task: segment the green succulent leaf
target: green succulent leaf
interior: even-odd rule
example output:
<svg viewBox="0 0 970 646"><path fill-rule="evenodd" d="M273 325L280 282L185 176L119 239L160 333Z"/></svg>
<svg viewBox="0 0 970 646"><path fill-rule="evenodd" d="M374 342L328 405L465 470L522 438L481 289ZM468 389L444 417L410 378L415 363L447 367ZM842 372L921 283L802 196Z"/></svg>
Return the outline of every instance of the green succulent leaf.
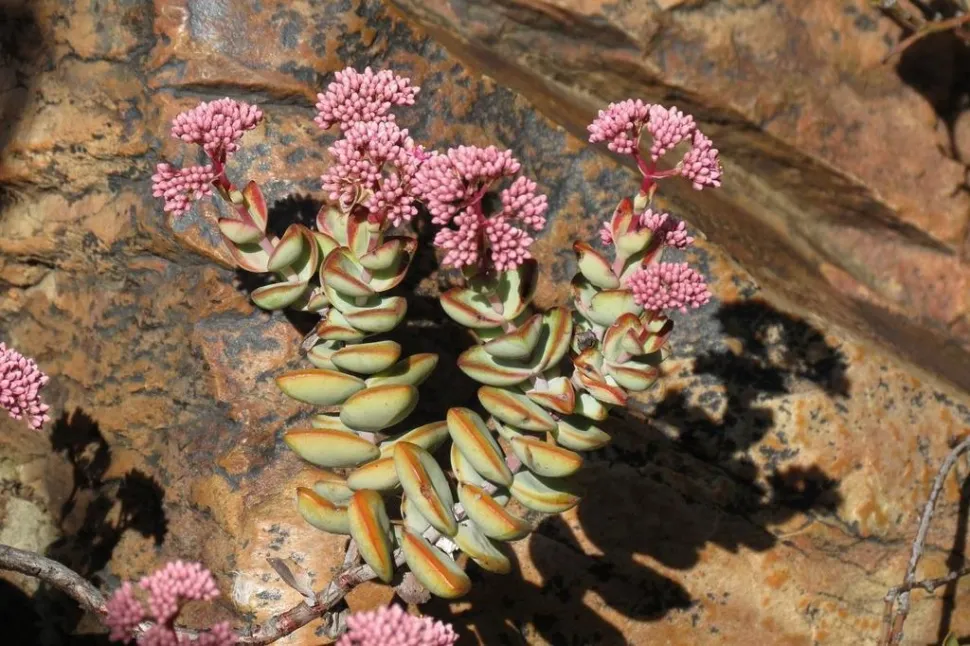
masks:
<svg viewBox="0 0 970 646"><path fill-rule="evenodd" d="M266 201L258 184L254 181L250 181L242 192L243 200L248 212L254 223L264 233L268 223L268 211Z"/></svg>
<svg viewBox="0 0 970 646"><path fill-rule="evenodd" d="M550 432L556 427L555 421L550 414L524 394L516 393L506 389L487 386L483 386L478 391L479 401L488 412L500 420L517 428L529 431Z"/></svg>
<svg viewBox="0 0 970 646"><path fill-rule="evenodd" d="M352 297L368 297L375 294L375 290L371 288L363 278L362 269L352 258L350 250L345 247L341 247L331 252L321 266L321 283L332 288L342 294Z"/></svg>
<svg viewBox="0 0 970 646"><path fill-rule="evenodd" d="M477 345L469 348L460 355L457 362L458 366L465 374L479 382L494 386L511 386L523 382L533 374L534 370L532 366L507 359L499 359L490 355L485 347Z"/></svg>
<svg viewBox="0 0 970 646"><path fill-rule="evenodd" d="M640 392L646 390L655 384L659 378L660 372L659 367L633 360L629 360L621 364L608 364L607 371L621 387L634 392Z"/></svg>
<svg viewBox="0 0 970 646"><path fill-rule="evenodd" d="M538 281L538 263L533 259L529 259L513 270L499 273L496 289L496 294L503 307L502 316L504 320L510 321L518 317L530 304L534 296Z"/></svg>
<svg viewBox="0 0 970 646"><path fill-rule="evenodd" d="M386 269L390 268L399 262L399 257L404 250L407 242L411 238L399 237L389 237L384 243L372 251L361 255L359 260L362 266L366 269L373 271Z"/></svg>
<svg viewBox="0 0 970 646"><path fill-rule="evenodd" d="M353 394L342 404L340 415L341 421L347 426L357 431L365 431L376 432L397 424L410 414L418 403L418 391L414 386L389 384L368 387Z"/></svg>
<svg viewBox="0 0 970 646"><path fill-rule="evenodd" d="M297 503L299 514L312 526L323 531L336 534L350 534L348 513L346 508L336 505L312 490L302 487L297 489Z"/></svg>
<svg viewBox="0 0 970 646"><path fill-rule="evenodd" d="M495 543L481 532L471 521L464 521L459 526L458 532L454 539L459 548L481 567L488 571L500 574L508 574L511 570L511 561Z"/></svg>
<svg viewBox="0 0 970 646"><path fill-rule="evenodd" d="M581 455L552 443L546 442L531 436L523 436L513 439L510 443L513 451L526 467L539 476L552 477L563 477L573 474L582 466L583 460Z"/></svg>
<svg viewBox="0 0 970 646"><path fill-rule="evenodd" d="M444 310L451 318L464 327L473 329L490 328L502 325L505 321L503 316L495 311L485 295L467 288L453 288L441 295L439 299Z"/></svg>
<svg viewBox="0 0 970 646"><path fill-rule="evenodd" d="M259 287L251 292L251 299L261 309L273 311L282 309L294 304L306 293L309 284L305 282L281 282Z"/></svg>
<svg viewBox="0 0 970 646"><path fill-rule="evenodd" d="M421 514L412 501L406 496L402 496L401 513L405 526L410 530L421 536L431 525Z"/></svg>
<svg viewBox="0 0 970 646"><path fill-rule="evenodd" d="M340 311L332 307L314 329L314 331L321 340L352 342L361 340L365 338L365 334L350 324Z"/></svg>
<svg viewBox="0 0 970 646"><path fill-rule="evenodd" d="M555 307L544 313L538 346L541 350L541 354L534 369L535 373L554 367L561 361L569 349L573 328L572 313L564 307Z"/></svg>
<svg viewBox="0 0 970 646"><path fill-rule="evenodd" d="M301 225L293 224L287 228L282 237L276 244L275 248L268 261L267 266L270 271L279 271L295 263L302 253L307 245L307 241L301 230Z"/></svg>
<svg viewBox="0 0 970 646"><path fill-rule="evenodd" d="M498 359L525 360L531 356L539 340L543 325L543 316L536 313L514 331L494 338L483 344L482 348L489 354Z"/></svg>
<svg viewBox="0 0 970 646"><path fill-rule="evenodd" d="M420 512L436 530L448 536L454 536L457 531L457 525L453 512L454 501L448 480L430 453L416 445L400 441L396 446L393 456L399 479L406 494Z"/></svg>
<svg viewBox="0 0 970 646"><path fill-rule="evenodd" d="M369 387L381 385L409 385L418 386L428 378L438 363L438 355L431 353L419 353L408 357L398 362L389 368L370 377L366 382Z"/></svg>
<svg viewBox="0 0 970 646"><path fill-rule="evenodd" d="M364 381L356 377L332 370L322 369L304 369L285 373L276 378L277 386L288 396L299 401L320 406L330 406L339 404L355 393L364 389L365 385Z"/></svg>
<svg viewBox="0 0 970 646"><path fill-rule="evenodd" d="M382 581L390 583L394 571L393 550L393 534L383 499L377 492L369 490L356 491L348 504L349 527L350 533L356 542L360 553L365 562L371 567Z"/></svg>
<svg viewBox="0 0 970 646"><path fill-rule="evenodd" d="M401 534L401 545L405 560L414 576L434 595L448 599L461 597L469 591L471 583L468 577L453 559L419 535L405 529Z"/></svg>
<svg viewBox="0 0 970 646"><path fill-rule="evenodd" d="M395 439L383 443L380 447L382 457L392 456L396 444L400 442L407 442L417 445L432 454L448 437L448 425L444 420L423 425L408 432Z"/></svg>
<svg viewBox="0 0 970 646"><path fill-rule="evenodd" d="M385 491L397 488L400 484L392 457L378 459L359 467L350 473L347 478L347 485L354 490L372 489L379 491Z"/></svg>
<svg viewBox="0 0 970 646"><path fill-rule="evenodd" d="M257 243L264 237L264 232L256 226L242 220L231 218L219 218L217 222L219 228L225 237L233 243L243 245Z"/></svg>
<svg viewBox="0 0 970 646"><path fill-rule="evenodd" d="M526 536L532 531L531 526L524 520L508 512L503 505L498 502L481 488L470 484L459 484L458 489L459 499L467 515L477 526L480 531L490 538L502 541L517 540Z"/></svg>
<svg viewBox="0 0 970 646"><path fill-rule="evenodd" d="M529 471L524 470L515 474L514 480L510 489L512 496L527 508L543 513L562 513L575 506L580 502L580 496L576 488L567 481L539 476Z"/></svg>
<svg viewBox="0 0 970 646"><path fill-rule="evenodd" d="M588 420L577 415L558 419L557 427L553 432L554 439L562 446L577 451L591 451L601 448L610 442L611 436L594 425Z"/></svg>
<svg viewBox="0 0 970 646"><path fill-rule="evenodd" d="M250 273L268 273L267 263L269 259L269 255L258 243L238 244L233 243L225 234L220 231L226 246L238 267Z"/></svg>
<svg viewBox="0 0 970 646"><path fill-rule="evenodd" d="M397 254L391 265L387 267L373 270L368 285L376 292L384 292L394 288L403 280L407 272L417 247L417 240L413 238L403 238L403 247L401 252Z"/></svg>
<svg viewBox="0 0 970 646"><path fill-rule="evenodd" d="M478 414L467 408L450 408L447 414L447 424L449 432L455 444L477 473L491 481L507 487L512 481L512 474L506 463L501 449L492 434Z"/></svg>
<svg viewBox="0 0 970 646"><path fill-rule="evenodd" d="M319 429L303 429L290 431L284 434L284 442L300 457L317 466L328 468L339 468L355 466L379 457L380 453L376 446L352 433L342 431Z"/></svg>
<svg viewBox="0 0 970 646"><path fill-rule="evenodd" d="M359 344L346 346L334 352L330 357L330 361L341 370L361 374L373 374L389 368L400 358L401 346L394 341L386 340L378 342Z"/></svg>
<svg viewBox="0 0 970 646"><path fill-rule="evenodd" d="M610 326L621 316L628 313L639 315L643 310L635 301L631 291L624 289L604 290L593 296L590 302L590 307L586 315L593 322L602 326Z"/></svg>
<svg viewBox="0 0 970 646"><path fill-rule="evenodd" d="M559 376L546 382L541 389L537 387L527 391L526 395L541 406L560 414L567 415L573 413L576 403L576 393L570 381L565 377Z"/></svg>
<svg viewBox="0 0 970 646"><path fill-rule="evenodd" d="M314 482L312 489L317 495L321 496L333 504L340 506L345 506L354 492L347 484L345 479L335 473L328 471L319 471L320 479Z"/></svg>
<svg viewBox="0 0 970 646"><path fill-rule="evenodd" d="M455 443L451 443L450 456L452 470L458 482L472 484L481 487L488 487L488 481L479 474L473 467Z"/></svg>
<svg viewBox="0 0 970 646"><path fill-rule="evenodd" d="M601 289L614 289L620 286L620 281L614 273L609 262L588 244L577 240L573 245L573 249L577 256L578 268L582 275L593 285Z"/></svg>
<svg viewBox="0 0 970 646"><path fill-rule="evenodd" d="M384 333L393 330L403 319L407 310L407 301L402 297L391 297L382 306L345 314L344 317L349 324L359 330L374 334Z"/></svg>

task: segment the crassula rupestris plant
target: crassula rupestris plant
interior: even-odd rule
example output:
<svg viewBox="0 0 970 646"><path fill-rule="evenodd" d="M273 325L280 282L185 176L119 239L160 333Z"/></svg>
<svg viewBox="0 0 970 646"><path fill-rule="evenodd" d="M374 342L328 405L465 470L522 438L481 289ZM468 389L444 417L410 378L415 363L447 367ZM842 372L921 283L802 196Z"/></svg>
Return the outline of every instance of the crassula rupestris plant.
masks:
<svg viewBox="0 0 970 646"><path fill-rule="evenodd" d="M691 118L676 109L631 100L609 105L589 127L590 141L633 158L643 178L637 194L621 201L599 233L605 253L580 240L574 244L579 272L572 282L573 303L541 311L533 303L539 270L529 248L546 223L548 201L509 150L462 145L442 152L426 151L395 123L394 107L414 104L419 89L393 72L346 69L318 96L316 124L342 135L329 149L331 163L320 179L327 201L316 217L316 231L294 223L279 238L267 233L267 206L259 186L250 180L240 188L227 177L226 164L243 134L263 118L258 108L227 99L204 104L175 118L172 136L201 145L211 163L179 170L162 163L155 177L155 194L165 199L165 210L178 216L200 197L217 193L228 205L217 224L239 268L269 276L272 282L252 292L252 300L263 309L292 308L319 314L320 320L302 348L313 367L278 375L277 384L290 397L321 408L307 426L287 431L284 440L300 457L325 470L317 484L296 490L297 509L311 525L327 532L349 535L377 578L390 583L402 562L432 594L452 599L467 593L471 582L456 558L460 552L488 571L508 572L512 565L502 545L531 533L530 512L561 513L578 504L581 495L569 479L583 464L584 454L610 442L602 424L611 409L656 383L672 326L667 312L699 307L711 298L703 277L685 263L663 262L665 248L685 249L692 241L683 223L652 206L659 181L679 177L699 189L720 186L719 155ZM437 366L436 354L402 356L399 343L383 337L400 323L407 313L407 295L395 293L409 268L418 241L400 228L427 212L443 267L460 271L463 284L440 294L441 306L476 342L458 358L459 369L478 383L479 410L457 407L442 412L442 420L409 429L405 421L418 403L418 387ZM660 158L683 148L682 159L667 170L657 169ZM435 456L450 438L450 448Z"/></svg>

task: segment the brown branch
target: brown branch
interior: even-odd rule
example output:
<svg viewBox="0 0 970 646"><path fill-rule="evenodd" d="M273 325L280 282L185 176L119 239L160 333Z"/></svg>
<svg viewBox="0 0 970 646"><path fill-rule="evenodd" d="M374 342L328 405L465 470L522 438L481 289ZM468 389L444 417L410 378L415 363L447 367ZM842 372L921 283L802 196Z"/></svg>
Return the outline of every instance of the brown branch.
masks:
<svg viewBox="0 0 970 646"><path fill-rule="evenodd" d="M956 30L970 22L970 13L943 20L926 22L924 25L899 43L883 58L883 63L886 63L919 40L934 33L950 30Z"/></svg>
<svg viewBox="0 0 970 646"><path fill-rule="evenodd" d="M376 574L368 565L356 565L358 551L352 541L346 552L344 563L334 578L315 598L315 603L311 606L304 602L267 620L254 628L237 631L238 644L261 645L269 644L295 631L325 614L344 598L348 592L361 583L376 578ZM69 568L55 561L35 553L0 544L0 570L8 570L34 577L57 588L71 597L83 608L103 620L107 614L105 597L97 588ZM198 631L178 628L177 633L193 639L199 635ZM403 553L399 550L395 554L395 563L398 567L404 563ZM143 632L153 625L147 621L138 631Z"/></svg>
<svg viewBox="0 0 970 646"><path fill-rule="evenodd" d="M910 31L916 31L923 27L926 21L922 16L912 13L904 8L895 0L870 0L871 4L875 5L884 13L900 26Z"/></svg>
<svg viewBox="0 0 970 646"><path fill-rule="evenodd" d="M887 646L897 646L903 638L903 626L909 611L911 590L920 587L927 589L927 585L936 581L935 579L920 582L916 582L916 571L919 561L923 554L927 534L934 510L947 476L960 456L970 449L970 435L948 453L935 478L919 524L917 535L913 543L908 568L902 585L892 588L885 597L886 605L884 619L885 637L883 643ZM962 575L962 570L947 575L941 579L954 580Z"/></svg>
<svg viewBox="0 0 970 646"><path fill-rule="evenodd" d="M73 598L82 608L97 615L102 618L106 616L105 599L101 592L85 579L64 565L35 553L0 544L0 568L31 576L51 585Z"/></svg>

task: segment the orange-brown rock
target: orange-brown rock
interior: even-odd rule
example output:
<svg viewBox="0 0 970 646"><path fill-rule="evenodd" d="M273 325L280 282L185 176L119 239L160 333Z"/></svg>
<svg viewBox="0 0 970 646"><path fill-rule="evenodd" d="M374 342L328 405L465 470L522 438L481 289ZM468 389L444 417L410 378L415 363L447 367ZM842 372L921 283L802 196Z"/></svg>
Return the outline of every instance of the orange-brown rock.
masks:
<svg viewBox="0 0 970 646"><path fill-rule="evenodd" d="M891 64L881 62L900 37L900 29L864 0L835 3L826 0L601 2L586 0L388 0L393 5L432 34L463 62L523 94L547 115L580 137L598 108L629 97L678 106L695 116L720 150L729 180L720 191L695 195L685 183L666 193L671 205L750 270L758 281L802 312L818 312L965 388L970 387L970 200L966 187L966 127L959 115L965 106L968 48L949 32L928 37Z"/></svg>
<svg viewBox="0 0 970 646"><path fill-rule="evenodd" d="M307 319L257 311L248 300L249 281L232 271L211 220L218 207L203 202L178 222L163 217L148 180L156 161L193 159L194 152L166 136L170 117L198 101L230 95L262 104L267 121L247 136L230 172L266 186L276 223L313 214L330 136L312 124L314 94L344 65L390 67L409 73L423 89L417 107L401 111L400 121L430 148L461 142L511 147L551 196L551 225L535 249L543 264L540 301L563 300L573 267L570 240L593 238L601 218L631 189L631 175L544 116L525 97L502 87L521 80L515 68L483 79L378 2L131 0L121 2L26 0L0 8L0 337L35 358L53 378L46 392L56 420L42 435L0 418L0 541L46 552L108 589L174 558L201 560L216 573L224 596L211 608L194 608L185 618L190 625L233 617L238 627L289 607L299 598L276 577L266 557L292 558L322 587L340 561L341 541L305 525L294 508L293 489L313 481L313 471L284 447L280 435L311 412L278 393L272 377L301 364L297 350ZM594 644L875 644L886 589L901 579L920 506L949 443L970 429L970 397L862 343L831 322L861 324L826 285L868 293L838 253L825 265L791 264L791 253L766 248L767 227L735 227L741 216L701 219L696 214L728 204L744 213L769 192L743 164L732 142L765 143L737 120L716 130L731 152L723 190L672 197L710 237L729 242L740 230L749 242L744 259L774 286L787 276L809 316L789 314L721 249L703 241L690 256L711 278L717 302L678 322L667 379L629 415L611 420L615 443L588 460L586 502L514 546L519 568L503 578L472 570L473 592L457 604L431 603L424 611L456 624L468 643ZM447 323L433 295L441 279L426 248L407 283L413 326L405 327L406 351L435 349L442 363L422 389L421 414L442 414L449 405L474 405L474 385L452 366L467 339ZM100 630L55 593L16 576L0 580L0 618L16 643L38 643L37 624L53 635ZM947 487L920 575L933 576L961 563L961 494L953 479ZM917 643L932 643L946 627L966 635L966 584L959 584L952 602L917 594L906 633ZM374 585L357 590L348 602L356 610L388 601L388 589ZM702 20L716 3L667 3L673 13ZM750 158L785 165L789 149L767 143ZM294 645L324 642L313 623L282 642ZM861 189L830 199L850 209L876 199ZM559 35L569 40L597 33L600 22L592 19ZM767 5L722 3L728 22ZM792 187L823 166L788 166ZM569 18L564 5L533 3L553 20ZM582 9L595 16L600 3L585 3Z"/></svg>

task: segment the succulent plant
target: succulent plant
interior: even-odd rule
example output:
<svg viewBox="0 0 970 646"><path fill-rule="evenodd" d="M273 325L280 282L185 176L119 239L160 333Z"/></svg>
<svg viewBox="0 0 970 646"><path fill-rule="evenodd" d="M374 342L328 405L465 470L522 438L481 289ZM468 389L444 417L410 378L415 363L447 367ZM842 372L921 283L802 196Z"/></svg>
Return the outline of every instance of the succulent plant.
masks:
<svg viewBox="0 0 970 646"><path fill-rule="evenodd" d="M466 146L428 154L394 123L393 106L413 104L418 88L391 73L347 69L319 97L317 123L323 128L339 126L343 136L329 148L333 163L321 178L329 200L317 215L315 231L294 223L279 239L267 234L267 205L255 182L238 191L226 177L225 163L243 133L263 117L257 109L228 100L206 104L177 118L172 134L203 146L213 164L180 169L160 164L154 191L177 216L213 188L233 207L217 224L239 268L276 275L279 280L253 291L252 300L263 309L297 308L322 317L303 344L311 367L279 375L277 386L291 398L323 408L306 427L286 431L285 443L303 459L323 469L313 487L297 489L297 508L308 523L323 531L351 536L376 577L391 583L400 560L429 592L450 599L467 593L471 581L455 557L461 552L485 570L504 574L512 568L503 543L526 537L538 515L562 513L580 503L580 491L569 478L583 466L584 454L607 445L611 436L601 428L611 409L655 384L673 324L666 311L700 306L710 298L702 277L685 264L660 261L665 247L684 248L692 242L682 223L650 208L659 179L681 175L699 189L720 184L718 155L688 115L633 100L609 106L590 126L591 142L606 141L613 152L633 157L644 178L635 199L623 199L599 234L611 258L581 240L574 243L578 272L572 282L573 305L540 310L533 303L540 271L531 255L532 233L543 230L548 202L509 151ZM453 406L442 419L397 433L418 402L418 387L437 366L437 354L417 354L402 359L400 344L384 337L407 315L407 298L393 292L406 275L418 243L413 236L388 233L416 216L421 203L430 215L443 266L460 271L463 282L439 296L445 314L467 329L475 343L460 355L457 366L478 384L479 411ZM689 145L682 162L670 170L658 171L656 161L683 141ZM641 133L652 135L650 159L639 156ZM450 438L451 446L441 463L435 455Z"/></svg>

